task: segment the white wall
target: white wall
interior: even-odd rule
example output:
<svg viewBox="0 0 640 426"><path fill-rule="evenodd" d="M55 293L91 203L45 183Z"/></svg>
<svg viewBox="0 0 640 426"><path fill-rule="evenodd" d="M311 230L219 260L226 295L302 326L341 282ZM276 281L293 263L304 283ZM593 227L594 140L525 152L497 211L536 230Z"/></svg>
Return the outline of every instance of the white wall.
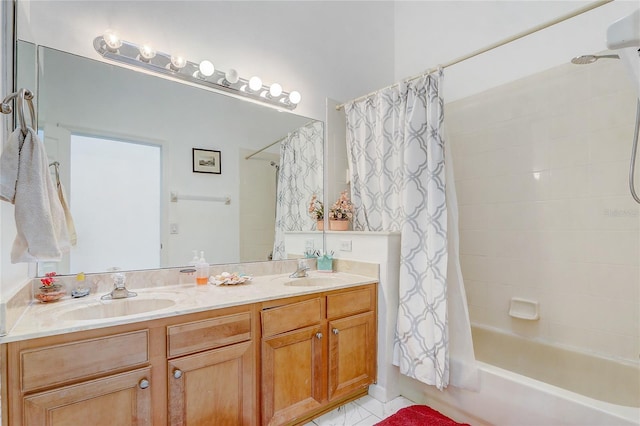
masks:
<svg viewBox="0 0 640 426"><path fill-rule="evenodd" d="M395 80L409 77L457 58L575 10L593 2L589 1L510 1L399 1L395 3ZM606 28L614 21L639 8L637 0L617 0L584 14L469 60L445 69L445 101L450 102L482 91L568 62L575 56L606 51Z"/></svg>
<svg viewBox="0 0 640 426"><path fill-rule="evenodd" d="M135 42L149 42L163 52L181 52L194 62L209 58L220 69L236 68L242 76L259 75L265 83L279 82L285 90L299 90L303 97L296 113L318 119L324 119L325 97L346 99L380 87L393 79L393 2L252 1L20 1L19 38L96 59L102 59L93 49L92 40L109 28L117 30L123 38Z"/></svg>

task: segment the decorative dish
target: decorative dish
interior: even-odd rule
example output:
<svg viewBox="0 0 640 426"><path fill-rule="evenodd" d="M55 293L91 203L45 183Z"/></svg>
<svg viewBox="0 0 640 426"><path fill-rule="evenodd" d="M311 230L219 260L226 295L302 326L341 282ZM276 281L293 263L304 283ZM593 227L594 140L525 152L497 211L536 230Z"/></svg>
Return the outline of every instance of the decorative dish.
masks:
<svg viewBox="0 0 640 426"><path fill-rule="evenodd" d="M241 275L237 273L233 273L223 272L222 274L213 276L210 277L209 282L214 285L237 285L246 283L251 281L252 277L245 275Z"/></svg>

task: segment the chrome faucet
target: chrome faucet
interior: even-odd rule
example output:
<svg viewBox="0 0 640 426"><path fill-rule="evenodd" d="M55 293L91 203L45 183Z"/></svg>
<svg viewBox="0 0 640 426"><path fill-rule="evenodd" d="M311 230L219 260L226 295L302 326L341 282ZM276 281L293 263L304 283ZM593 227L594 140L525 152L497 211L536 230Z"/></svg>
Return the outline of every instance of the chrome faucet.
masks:
<svg viewBox="0 0 640 426"><path fill-rule="evenodd" d="M291 274L289 278L299 278L308 277L307 272L310 268L309 267L304 259L299 259L298 262L296 271Z"/></svg>
<svg viewBox="0 0 640 426"><path fill-rule="evenodd" d="M113 290L109 293L102 296L101 299L104 300L119 299L133 297L137 296L137 293L133 292L127 290L125 286L125 277L123 273L118 272L113 274L113 280L114 286Z"/></svg>

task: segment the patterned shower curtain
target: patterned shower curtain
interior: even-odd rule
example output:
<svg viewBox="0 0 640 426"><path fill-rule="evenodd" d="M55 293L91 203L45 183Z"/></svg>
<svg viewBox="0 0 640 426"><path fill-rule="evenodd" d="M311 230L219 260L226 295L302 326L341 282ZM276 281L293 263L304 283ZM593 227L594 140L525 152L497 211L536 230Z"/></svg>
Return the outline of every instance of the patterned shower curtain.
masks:
<svg viewBox="0 0 640 426"><path fill-rule="evenodd" d="M347 117L347 145L351 175L352 197L356 210L353 229L367 231L401 231L401 261L399 283L399 304L394 347L394 362L403 374L442 389L449 385L449 356L448 299L447 287L448 279L449 262L448 219L444 140L443 135L443 98L440 90L443 78L442 70L409 83L400 83L360 102L347 104L345 110ZM455 323L469 324L465 301L458 301L453 306L462 307L461 320ZM464 288L456 288L455 295L464 297ZM463 341L471 342L470 327ZM466 349L470 348L473 360L473 348L465 343ZM455 282L463 283L460 275ZM457 266L457 247L455 261Z"/></svg>
<svg viewBox="0 0 640 426"><path fill-rule="evenodd" d="M276 198L276 214L275 237L273 252L273 260L287 259L285 244L285 231L303 231L315 230L316 220L312 218L308 212L308 205L313 195L322 196L323 180L323 123L315 121L290 133L280 144L280 164Z"/></svg>

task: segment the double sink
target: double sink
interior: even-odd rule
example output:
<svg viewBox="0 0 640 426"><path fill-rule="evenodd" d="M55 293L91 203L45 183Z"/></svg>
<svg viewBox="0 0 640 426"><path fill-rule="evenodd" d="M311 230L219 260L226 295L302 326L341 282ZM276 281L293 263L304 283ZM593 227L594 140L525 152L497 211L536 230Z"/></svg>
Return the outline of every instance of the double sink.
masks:
<svg viewBox="0 0 640 426"><path fill-rule="evenodd" d="M102 300L93 296L91 300L77 301L71 300L60 304L58 309L52 309L52 315L60 321L76 322L115 319L136 315L175 311L184 308L185 302L191 295L186 294L196 286L176 286L175 290L167 291L168 287L163 287L162 290L146 289L139 291L137 296L128 298L108 300ZM251 286L288 287L311 288L347 284L354 280L339 273L332 273L328 274L313 272L309 276L300 278L291 278L287 275L281 275L274 277L258 277L249 284L234 286L224 286L227 293ZM221 290L216 287L208 285L199 289L213 293ZM264 278L268 278L265 282Z"/></svg>

